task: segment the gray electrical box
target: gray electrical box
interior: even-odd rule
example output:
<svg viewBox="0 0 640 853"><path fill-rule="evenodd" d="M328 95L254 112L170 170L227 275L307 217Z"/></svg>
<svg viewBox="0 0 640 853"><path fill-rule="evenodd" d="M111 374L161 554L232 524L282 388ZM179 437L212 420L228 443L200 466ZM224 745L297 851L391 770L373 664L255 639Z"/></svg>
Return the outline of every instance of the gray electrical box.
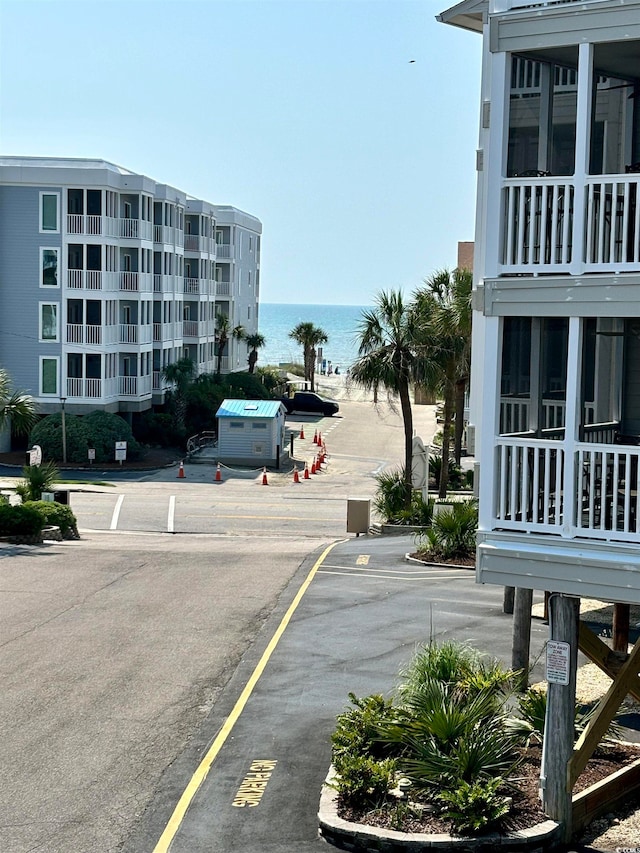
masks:
<svg viewBox="0 0 640 853"><path fill-rule="evenodd" d="M349 498L347 501L347 532L359 534L368 532L370 525L370 499L360 498Z"/></svg>

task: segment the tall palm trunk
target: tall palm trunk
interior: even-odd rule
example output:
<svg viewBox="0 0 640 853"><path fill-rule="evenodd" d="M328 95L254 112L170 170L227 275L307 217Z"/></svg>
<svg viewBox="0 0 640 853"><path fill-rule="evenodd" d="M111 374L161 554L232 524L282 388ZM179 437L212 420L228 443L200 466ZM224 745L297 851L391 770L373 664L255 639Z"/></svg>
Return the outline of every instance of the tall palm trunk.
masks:
<svg viewBox="0 0 640 853"><path fill-rule="evenodd" d="M405 508L410 510L412 495L412 459L413 427L412 412L409 388L409 383L406 377L399 382L398 389L403 419L405 443Z"/></svg>
<svg viewBox="0 0 640 853"><path fill-rule="evenodd" d="M439 488L439 498L446 498L449 475L449 458L451 438L451 427L453 418L454 404L452 389L451 385L447 382L447 388L445 392L443 433L441 470Z"/></svg>
<svg viewBox="0 0 640 853"><path fill-rule="evenodd" d="M460 465L462 452L462 442L464 430L464 408L467 377L459 379L456 383L455 396L455 427L454 450L454 458L458 466Z"/></svg>

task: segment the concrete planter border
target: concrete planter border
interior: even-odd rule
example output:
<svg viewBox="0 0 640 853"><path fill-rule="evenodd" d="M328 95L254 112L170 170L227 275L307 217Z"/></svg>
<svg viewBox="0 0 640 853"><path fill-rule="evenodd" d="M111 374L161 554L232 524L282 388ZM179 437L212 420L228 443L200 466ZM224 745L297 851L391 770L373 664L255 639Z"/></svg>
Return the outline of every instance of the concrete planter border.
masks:
<svg viewBox="0 0 640 853"><path fill-rule="evenodd" d="M474 838L456 837L444 834L407 833L347 822L338 816L337 793L328 786L335 775L335 769L331 767L322 790L318 815L319 833L327 842L340 849L370 853L420 853L424 851L452 851L456 853L488 853L495 850L524 851L539 853L556 848L560 842L560 824L549 820L527 829L503 834L494 833Z"/></svg>

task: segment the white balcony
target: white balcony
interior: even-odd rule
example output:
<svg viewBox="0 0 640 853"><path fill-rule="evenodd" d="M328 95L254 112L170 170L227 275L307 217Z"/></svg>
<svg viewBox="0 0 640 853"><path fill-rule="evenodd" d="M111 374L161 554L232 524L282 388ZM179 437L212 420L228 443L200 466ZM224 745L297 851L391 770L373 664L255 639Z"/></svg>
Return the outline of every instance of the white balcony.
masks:
<svg viewBox="0 0 640 853"><path fill-rule="evenodd" d="M230 259L232 256L232 247L230 244L226 244L218 243L216 246L216 254L218 259Z"/></svg>
<svg viewBox="0 0 640 853"><path fill-rule="evenodd" d="M216 281L216 296L229 296L230 294L231 282L227 281Z"/></svg>
<svg viewBox="0 0 640 853"><path fill-rule="evenodd" d="M176 230L173 226L153 225L153 239L154 243L175 245L176 241Z"/></svg>
<svg viewBox="0 0 640 853"><path fill-rule="evenodd" d="M151 221L129 218L120 218L119 223L119 236L123 238L146 240L152 241L153 236L153 227Z"/></svg>
<svg viewBox="0 0 640 853"><path fill-rule="evenodd" d="M503 186L502 255L501 274L570 273L574 275L590 272L612 272L637 271L640 263L640 177L636 174L589 177L580 189L585 202L576 210L574 202L578 195L576 185L568 179L543 177L506 179Z"/></svg>
<svg viewBox="0 0 640 853"><path fill-rule="evenodd" d="M497 13L526 8L534 8L536 13L544 12L544 9L548 7L553 8L562 5L571 5L578 2L582 6L605 2L605 0L541 0L510 0L491 0L490 5L490 13Z"/></svg>
<svg viewBox="0 0 640 853"><path fill-rule="evenodd" d="M119 273L119 287L120 291L133 292L153 292L154 281L151 273L144 273L123 271Z"/></svg>
<svg viewBox="0 0 640 853"><path fill-rule="evenodd" d="M67 233L77 235L100 236L108 236L113 237L120 236L120 224L117 218L98 215L67 214Z"/></svg>
<svg viewBox="0 0 640 853"><path fill-rule="evenodd" d="M154 293L174 293L175 280L173 275L158 274L154 274L153 279L153 287Z"/></svg>
<svg viewBox="0 0 640 853"><path fill-rule="evenodd" d="M147 344L152 342L152 324L143 325L131 324L120 324L119 329L119 342L127 344Z"/></svg>
<svg viewBox="0 0 640 853"><path fill-rule="evenodd" d="M106 291L114 291L118 289L118 274L114 272L108 272L97 270L87 270L71 269L67 271L67 285L69 289L82 289L95 291L99 290Z"/></svg>
<svg viewBox="0 0 640 853"><path fill-rule="evenodd" d="M532 533L549 533L572 538L627 542L637 542L640 531L640 517L638 513L638 496L640 484L640 448L613 444L617 423L593 424L584 430L587 441L575 443L572 448L573 464L568 468L564 442L557 440L501 437L496 440L496 490L492 529ZM572 496L568 504L564 496Z"/></svg>
<svg viewBox="0 0 640 853"><path fill-rule="evenodd" d="M118 394L122 397L143 397L151 394L152 390L152 375L137 377L133 376L118 376Z"/></svg>
<svg viewBox="0 0 640 853"><path fill-rule="evenodd" d="M66 382L67 390L67 397L76 399L80 398L90 400L102 399L114 396L116 391L115 379L107 379L67 378Z"/></svg>

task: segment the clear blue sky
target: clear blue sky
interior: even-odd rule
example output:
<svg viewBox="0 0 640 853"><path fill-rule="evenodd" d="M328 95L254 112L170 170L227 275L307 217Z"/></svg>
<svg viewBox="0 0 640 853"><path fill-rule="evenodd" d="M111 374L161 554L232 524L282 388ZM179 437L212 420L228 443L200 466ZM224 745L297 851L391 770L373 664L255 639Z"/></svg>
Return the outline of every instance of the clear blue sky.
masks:
<svg viewBox="0 0 640 853"><path fill-rule="evenodd" d="M0 0L0 152L6 155L41 155L103 158L215 203L234 205L259 217L264 224L260 299L267 302L368 304L380 288L402 287L409 293L434 269L455 266L457 241L473 239L481 37L437 23L434 16L452 3L423 0L109 0Z"/></svg>

